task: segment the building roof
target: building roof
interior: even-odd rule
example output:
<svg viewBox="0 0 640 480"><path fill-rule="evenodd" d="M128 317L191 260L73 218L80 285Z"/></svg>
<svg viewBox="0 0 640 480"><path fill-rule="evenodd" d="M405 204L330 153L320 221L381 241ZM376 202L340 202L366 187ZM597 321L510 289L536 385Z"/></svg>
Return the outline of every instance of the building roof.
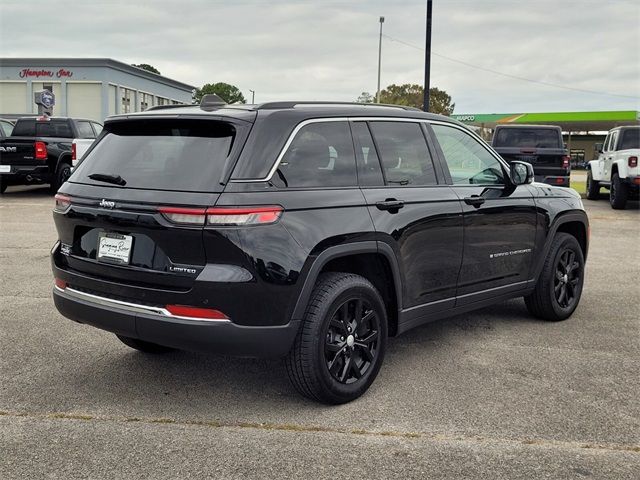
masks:
<svg viewBox="0 0 640 480"><path fill-rule="evenodd" d="M635 110L627 111L601 111L579 112L558 112L524 113L480 114L456 114L451 116L464 124L492 128L499 124L522 124L555 125L559 126L565 131L602 131L625 125L637 125L640 120L640 112Z"/></svg>
<svg viewBox="0 0 640 480"><path fill-rule="evenodd" d="M193 91L196 87L164 76L156 74L134 66L109 58L0 58L0 67L22 67L26 66L33 67L105 67L114 69L176 88L188 91Z"/></svg>

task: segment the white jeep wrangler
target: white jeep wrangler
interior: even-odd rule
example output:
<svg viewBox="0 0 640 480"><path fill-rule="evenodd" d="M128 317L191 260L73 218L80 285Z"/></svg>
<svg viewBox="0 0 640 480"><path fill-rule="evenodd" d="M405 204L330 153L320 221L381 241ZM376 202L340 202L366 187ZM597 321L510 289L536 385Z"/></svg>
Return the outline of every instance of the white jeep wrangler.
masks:
<svg viewBox="0 0 640 480"><path fill-rule="evenodd" d="M640 126L622 126L610 130L602 147L598 148L599 154L598 159L589 162L587 175L586 192L587 199L594 200L598 199L601 186L610 191L610 203L613 209L624 209L629 198L633 196L637 198L640 185L640 170L638 166L638 157L640 157Z"/></svg>

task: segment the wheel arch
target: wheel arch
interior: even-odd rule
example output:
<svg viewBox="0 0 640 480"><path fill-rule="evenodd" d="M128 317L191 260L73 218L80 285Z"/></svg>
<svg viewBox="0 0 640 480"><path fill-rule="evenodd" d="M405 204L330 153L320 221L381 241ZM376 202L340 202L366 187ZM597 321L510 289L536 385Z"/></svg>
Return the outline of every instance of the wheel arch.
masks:
<svg viewBox="0 0 640 480"><path fill-rule="evenodd" d="M546 258L549 253L553 240L558 233L568 233L576 238L581 248L585 262L587 258L590 230L588 218L585 212L580 210L560 214L551 226L544 245L544 250L541 259L536 267L534 282L538 279Z"/></svg>
<svg viewBox="0 0 640 480"><path fill-rule="evenodd" d="M393 251L388 245L374 241L365 241L331 247L324 250L316 257L308 271L294 308L292 319L297 320L302 319L313 290L318 278L322 273L332 271L358 274L369 280L378 290L385 301L389 325L389 336L397 334L398 313L402 305L400 275L397 260Z"/></svg>

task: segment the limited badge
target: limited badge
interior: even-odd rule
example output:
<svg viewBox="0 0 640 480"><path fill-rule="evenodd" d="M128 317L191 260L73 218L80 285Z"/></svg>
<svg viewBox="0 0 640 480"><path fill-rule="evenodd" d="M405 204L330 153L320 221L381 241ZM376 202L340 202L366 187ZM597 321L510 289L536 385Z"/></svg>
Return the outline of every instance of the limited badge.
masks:
<svg viewBox="0 0 640 480"><path fill-rule="evenodd" d="M61 243L60 248L60 253L66 256L69 256L71 253L71 245L65 244L66 243Z"/></svg>

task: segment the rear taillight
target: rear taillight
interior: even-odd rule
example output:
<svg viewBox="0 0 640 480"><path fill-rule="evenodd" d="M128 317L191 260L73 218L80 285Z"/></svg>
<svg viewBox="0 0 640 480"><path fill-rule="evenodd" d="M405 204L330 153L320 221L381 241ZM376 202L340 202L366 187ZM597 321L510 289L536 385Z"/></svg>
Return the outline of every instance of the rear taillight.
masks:
<svg viewBox="0 0 640 480"><path fill-rule="evenodd" d="M206 320L228 320L228 317L223 313L217 310L205 308L201 308L181 305L165 305L165 309L175 316L195 318Z"/></svg>
<svg viewBox="0 0 640 480"><path fill-rule="evenodd" d="M636 156L630 156L628 159L628 166L631 168L633 168L637 167L638 163L638 157Z"/></svg>
<svg viewBox="0 0 640 480"><path fill-rule="evenodd" d="M564 184L565 182L564 178L560 177L559 177L557 178L556 179L556 184Z"/></svg>
<svg viewBox="0 0 640 480"><path fill-rule="evenodd" d="M61 194L56 194L54 198L55 198L55 210L60 212L64 212L65 211L70 207L71 203L71 198L68 196Z"/></svg>
<svg viewBox="0 0 640 480"><path fill-rule="evenodd" d="M570 167L570 156L566 156L566 155L562 157L563 164L562 162L562 168L567 169Z"/></svg>
<svg viewBox="0 0 640 480"><path fill-rule="evenodd" d="M75 162L77 159L77 148L76 143L72 143L71 148L72 161Z"/></svg>
<svg viewBox="0 0 640 480"><path fill-rule="evenodd" d="M257 207L228 207L196 208L168 207L161 207L157 210L170 222L182 225L201 226L207 225L220 226L232 226L247 225L270 224L276 222L280 217L283 211L282 206L261 206Z"/></svg>
<svg viewBox="0 0 640 480"><path fill-rule="evenodd" d="M44 142L38 141L34 143L35 153L35 159L40 160L46 160L48 156L46 144Z"/></svg>
<svg viewBox="0 0 640 480"><path fill-rule="evenodd" d="M165 218L173 223L185 225L202 226L205 224L206 216L206 208L192 208L170 207L161 207L157 209Z"/></svg>
<svg viewBox="0 0 640 480"><path fill-rule="evenodd" d="M262 206L260 207L216 207L207 209L207 223L210 225L246 225L269 224L276 222L280 217L284 209L279 206Z"/></svg>
<svg viewBox="0 0 640 480"><path fill-rule="evenodd" d="M67 285L67 284L64 280L57 278L55 278L54 281L55 286L60 289L62 290L66 289Z"/></svg>

